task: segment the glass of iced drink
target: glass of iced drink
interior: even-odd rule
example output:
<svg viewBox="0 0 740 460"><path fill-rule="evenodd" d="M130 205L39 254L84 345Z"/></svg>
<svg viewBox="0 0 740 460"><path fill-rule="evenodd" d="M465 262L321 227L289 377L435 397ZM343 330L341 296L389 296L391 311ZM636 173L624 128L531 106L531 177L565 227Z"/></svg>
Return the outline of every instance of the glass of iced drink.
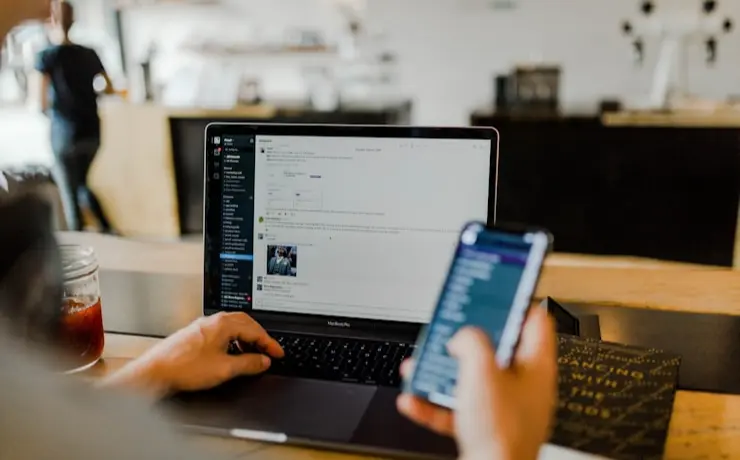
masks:
<svg viewBox="0 0 740 460"><path fill-rule="evenodd" d="M86 370L95 365L101 358L104 346L104 334L101 305L98 262L94 250L89 247L74 245L61 245L60 249L62 261L64 281L64 290L61 309L61 319L59 332L60 350L65 360L69 363L67 373L74 373Z"/></svg>

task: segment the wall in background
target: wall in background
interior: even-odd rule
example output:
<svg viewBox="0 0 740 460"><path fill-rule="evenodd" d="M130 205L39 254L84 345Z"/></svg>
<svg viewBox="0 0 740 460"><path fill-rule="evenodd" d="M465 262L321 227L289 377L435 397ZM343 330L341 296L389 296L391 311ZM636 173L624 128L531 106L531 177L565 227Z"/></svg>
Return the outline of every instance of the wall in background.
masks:
<svg viewBox="0 0 740 460"><path fill-rule="evenodd" d="M649 92L656 50L654 43L648 43L648 58L643 69L634 67L630 54L630 42L620 34L621 20L636 17L637 0L519 0L517 10L498 11L482 8L483 0L374 0L369 3L370 24L383 24L395 49L399 54L403 88L416 98L416 124L467 124L470 109L493 101L493 79L495 73L508 71L513 64L535 57L561 64L564 72L561 93L564 109L572 112L595 111L601 98L616 96L632 102ZM701 46L691 50L690 88L700 96L721 98L740 91L740 31L720 41L719 60L714 69L707 69L703 64L705 56ZM740 22L740 2L719 1L724 12L731 14ZM700 1L681 2L698 6Z"/></svg>
<svg viewBox="0 0 740 460"><path fill-rule="evenodd" d="M485 8L486 0L372 0L367 3L367 22L372 30L385 32L387 45L399 54L401 90L415 101L414 122L422 124L467 124L470 110L493 101L493 74L506 71L514 64L536 58L561 64L564 71L561 95L564 109L569 112L593 112L602 98L618 97L628 102L642 99L649 92L656 48L654 43L648 43L649 56L643 68L636 68L631 59L629 41L619 33L621 20L636 16L638 2L634 0L518 0L516 9L500 11ZM331 37L337 37L344 25L341 15L323 0L227 0L226 8L206 6L145 7L127 12L127 38L132 60L140 59L152 39L158 40L168 50L191 37L208 36L246 40L259 35L278 35L293 27L319 27ZM691 50L690 88L698 95L717 98L740 93L740 34L721 40L719 62L711 69L704 67L704 52L699 45ZM269 73L266 82L270 94L300 95L302 88L300 78L290 71L295 62L245 59L242 65ZM740 22L740 2L722 1L721 8ZM164 67L171 72L178 66L171 60ZM680 0L690 6L700 1Z"/></svg>
<svg viewBox="0 0 740 460"><path fill-rule="evenodd" d="M50 166L53 162L53 157L50 145L50 132L48 119L39 113L24 107L18 107L0 106L0 169L8 167L20 167L25 165Z"/></svg>
<svg viewBox="0 0 740 460"><path fill-rule="evenodd" d="M225 44L234 43L274 42L290 34L291 29L312 29L323 32L330 40L335 40L345 25L341 14L329 1L319 0L221 0L220 5L169 5L145 6L128 9L124 12L124 31L129 63L135 80L140 76L135 73L139 64L145 57L152 43L156 44L157 54L154 71L159 82L193 79L195 73L203 72L203 76L216 79L237 67L246 76L262 79L266 97L301 98L305 91L304 83L301 76L303 66L315 64L316 59L291 56L247 56L226 58L220 57L205 58L201 55L181 51L185 44L206 41ZM193 81L177 83L189 87L198 83ZM216 81L214 85L219 86L233 83Z"/></svg>

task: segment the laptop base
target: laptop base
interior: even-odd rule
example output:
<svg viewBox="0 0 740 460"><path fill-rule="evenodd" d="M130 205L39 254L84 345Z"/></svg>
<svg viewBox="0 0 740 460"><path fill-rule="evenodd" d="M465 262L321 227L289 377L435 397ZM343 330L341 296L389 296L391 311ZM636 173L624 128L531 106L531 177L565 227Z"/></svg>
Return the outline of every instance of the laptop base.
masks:
<svg viewBox="0 0 740 460"><path fill-rule="evenodd" d="M299 378L288 378L269 374L253 378L239 378L210 391L179 394L165 401L165 407L186 427L205 433L247 438L259 441L276 442L373 454L412 458L456 458L456 447L452 440L434 434L413 424L398 413L395 402L399 393L397 389Z"/></svg>

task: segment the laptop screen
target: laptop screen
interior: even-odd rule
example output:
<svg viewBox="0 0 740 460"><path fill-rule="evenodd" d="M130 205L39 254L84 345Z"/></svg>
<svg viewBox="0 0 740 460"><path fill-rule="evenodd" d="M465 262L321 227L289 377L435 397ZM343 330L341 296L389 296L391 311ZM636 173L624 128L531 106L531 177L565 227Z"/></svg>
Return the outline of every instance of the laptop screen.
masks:
<svg viewBox="0 0 740 460"><path fill-rule="evenodd" d="M493 130L457 130L474 133L470 138L421 136L395 137L396 133L376 127L369 136L358 129L345 136L340 130L320 135L266 127L241 132L237 126L218 125L207 132L206 211L206 301L211 310L270 312L422 323L429 321L462 225L471 220L487 220L489 212L489 179L497 145ZM446 130L435 130L429 133L439 136Z"/></svg>

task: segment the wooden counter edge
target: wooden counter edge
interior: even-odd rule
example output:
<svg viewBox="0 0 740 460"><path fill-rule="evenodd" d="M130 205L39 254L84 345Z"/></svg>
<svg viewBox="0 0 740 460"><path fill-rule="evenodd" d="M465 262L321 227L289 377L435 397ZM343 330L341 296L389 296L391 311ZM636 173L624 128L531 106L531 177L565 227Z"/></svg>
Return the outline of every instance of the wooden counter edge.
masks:
<svg viewBox="0 0 740 460"><path fill-rule="evenodd" d="M170 107L165 109L167 115L170 119L175 118L183 118L187 119L206 118L216 122L220 119L247 118L248 119L271 119L275 117L277 113L276 107L269 105L256 105L252 106L238 106L220 109L218 108L182 108Z"/></svg>
<svg viewBox="0 0 740 460"><path fill-rule="evenodd" d="M733 111L705 112L697 110L692 112L655 113L647 112L620 112L603 114L601 118L604 125L614 127L664 127L687 128L733 128L740 127L740 111Z"/></svg>
<svg viewBox="0 0 740 460"><path fill-rule="evenodd" d="M738 315L740 311L740 272L729 268L701 266L634 258L607 257L555 254L547 260L537 292L537 299L550 296L564 302L604 304L681 311ZM96 250L102 268L112 270L175 274L200 278L203 272L203 251L200 243L171 242L167 243L130 240L95 234L59 233L58 240L63 243L92 245Z"/></svg>

